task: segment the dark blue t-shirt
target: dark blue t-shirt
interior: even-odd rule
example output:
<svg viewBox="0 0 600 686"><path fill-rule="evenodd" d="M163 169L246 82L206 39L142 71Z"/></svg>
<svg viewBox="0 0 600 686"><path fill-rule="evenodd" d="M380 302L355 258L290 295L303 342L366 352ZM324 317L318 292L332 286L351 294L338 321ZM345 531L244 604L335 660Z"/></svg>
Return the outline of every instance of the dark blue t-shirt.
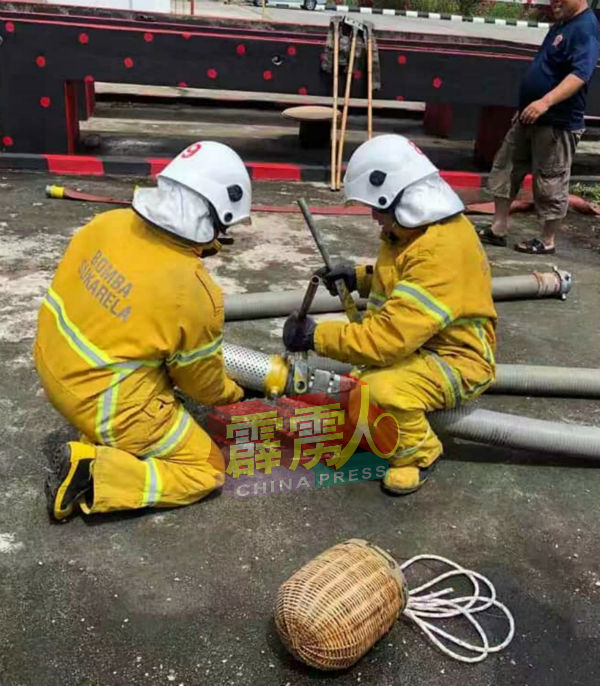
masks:
<svg viewBox="0 0 600 686"><path fill-rule="evenodd" d="M555 105L535 122L541 125L553 125L563 129L576 130L584 128L584 116L588 84L595 70L599 52L599 23L592 9L588 9L568 21L555 24L549 30L533 62L521 83L519 97L519 110L521 111L530 103L541 98L554 88L569 74L574 74L586 83L579 91L569 98Z"/></svg>

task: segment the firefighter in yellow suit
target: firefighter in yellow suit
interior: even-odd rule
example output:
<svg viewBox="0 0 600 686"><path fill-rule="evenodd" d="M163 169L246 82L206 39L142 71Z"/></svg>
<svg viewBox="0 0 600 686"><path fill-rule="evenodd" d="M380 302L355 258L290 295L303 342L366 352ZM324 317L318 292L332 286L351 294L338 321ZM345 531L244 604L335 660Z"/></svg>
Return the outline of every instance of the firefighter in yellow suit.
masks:
<svg viewBox="0 0 600 686"><path fill-rule="evenodd" d="M244 391L225 373L222 351L224 312L221 292L205 268L201 258L221 247L217 239L229 226L250 219L251 183L243 162L233 150L216 142L195 142L172 161L158 177L158 188L137 189L131 209L120 209L98 215L73 237L58 267L40 311L34 353L39 377L53 406L82 433L80 441L70 442L55 460L54 471L45 482L49 513L57 520L65 519L79 507L87 514L154 506L169 507L194 503L224 484L224 459L219 449L187 412L174 393L174 385L195 400L208 405L232 403L241 399Z"/></svg>
<svg viewBox="0 0 600 686"><path fill-rule="evenodd" d="M424 483L442 452L442 444L429 425L425 414L433 410L452 408L481 394L495 379L495 326L497 317L492 298L490 267L471 222L463 215L464 204L440 176L434 164L410 141L398 135L384 135L363 143L351 157L344 180L346 199L371 206L373 218L382 228L379 256L374 267L339 265L320 273L333 294L336 280L343 279L350 290L369 298L366 316L360 324L331 321L317 324L310 317L299 321L295 314L289 317L284 328L284 342L291 351L314 349L320 354L356 365L355 375L368 384L370 402L394 416L398 427L398 442L382 484L385 490L399 495L414 492Z"/></svg>

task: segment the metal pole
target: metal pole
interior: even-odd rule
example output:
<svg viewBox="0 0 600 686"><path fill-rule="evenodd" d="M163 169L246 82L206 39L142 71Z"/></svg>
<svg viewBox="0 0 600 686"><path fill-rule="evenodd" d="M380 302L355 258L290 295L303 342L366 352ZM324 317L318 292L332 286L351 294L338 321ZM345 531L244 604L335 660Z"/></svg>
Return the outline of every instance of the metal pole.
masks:
<svg viewBox="0 0 600 686"><path fill-rule="evenodd" d="M339 72L339 22L334 20L334 35L333 58L333 102L332 107L333 111L332 116L331 151L331 175L330 186L331 190L337 190L336 181L336 164L337 142L338 97L339 83L338 84Z"/></svg>
<svg viewBox="0 0 600 686"><path fill-rule="evenodd" d="M298 200L298 204L328 270L331 270L332 264L329 254L322 240L320 233L316 227L306 201L303 198ZM341 303L346 314L350 322L360 322L362 319L355 302L344 281L341 279L335 282L336 289Z"/></svg>
<svg viewBox="0 0 600 686"><path fill-rule="evenodd" d="M336 178L336 189L341 189L341 179L345 133L347 122L350 95L353 75L355 52L358 31L356 26L353 26L353 31L349 58L347 68L347 74L346 85L342 118L340 133L340 139L338 147Z"/></svg>

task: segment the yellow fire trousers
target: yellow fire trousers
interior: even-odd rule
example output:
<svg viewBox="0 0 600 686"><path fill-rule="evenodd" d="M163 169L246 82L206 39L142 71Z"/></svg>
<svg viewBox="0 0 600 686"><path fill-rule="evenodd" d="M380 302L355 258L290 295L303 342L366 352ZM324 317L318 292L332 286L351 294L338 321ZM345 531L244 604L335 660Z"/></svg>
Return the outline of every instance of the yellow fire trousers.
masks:
<svg viewBox="0 0 600 686"><path fill-rule="evenodd" d="M420 350L392 366L380 369L370 368L361 372L354 371L353 375L368 385L370 407L369 416L369 426L373 427L382 410L391 415L395 421L384 418L372 433L376 445L382 454L388 454L397 446L389 461L391 467L410 466L428 467L442 454L443 446L427 420L426 413L431 411L452 408L462 401L469 400L483 392L492 380L482 379L482 383L475 393L465 394L458 374L443 360L435 354Z"/></svg>
<svg viewBox="0 0 600 686"><path fill-rule="evenodd" d="M225 463L221 451L206 432L196 423L171 392L163 392L141 407L117 408L113 431L114 443L110 446L97 444L90 438L95 436L97 407L95 402L83 403L52 377L45 366L40 364L38 368L44 389L55 408L80 431L92 458L93 500L91 505L81 504L85 513L100 513L149 507L172 507L186 505L196 502L224 484Z"/></svg>
<svg viewBox="0 0 600 686"><path fill-rule="evenodd" d="M171 507L187 505L200 500L224 483L225 461L220 450L201 427L191 419L187 434L176 450L160 457L141 459L123 448L94 445L95 459L92 466L93 486L93 506L81 505L86 513L98 513L147 507Z"/></svg>

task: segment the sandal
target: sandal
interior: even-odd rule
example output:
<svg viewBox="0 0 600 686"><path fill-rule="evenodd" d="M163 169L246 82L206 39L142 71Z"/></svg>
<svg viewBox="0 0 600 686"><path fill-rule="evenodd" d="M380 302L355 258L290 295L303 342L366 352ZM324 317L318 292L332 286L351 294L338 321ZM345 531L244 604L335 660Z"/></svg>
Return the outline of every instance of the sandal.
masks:
<svg viewBox="0 0 600 686"><path fill-rule="evenodd" d="M481 225L476 227L476 231L477 235L482 243L496 246L505 247L507 246L507 240L505 236L500 236L495 234L491 229L490 225Z"/></svg>
<svg viewBox="0 0 600 686"><path fill-rule="evenodd" d="M539 238L534 238L514 245L515 250L522 253L533 254L544 254L548 255L555 254L555 247L550 248L546 247L544 243Z"/></svg>

